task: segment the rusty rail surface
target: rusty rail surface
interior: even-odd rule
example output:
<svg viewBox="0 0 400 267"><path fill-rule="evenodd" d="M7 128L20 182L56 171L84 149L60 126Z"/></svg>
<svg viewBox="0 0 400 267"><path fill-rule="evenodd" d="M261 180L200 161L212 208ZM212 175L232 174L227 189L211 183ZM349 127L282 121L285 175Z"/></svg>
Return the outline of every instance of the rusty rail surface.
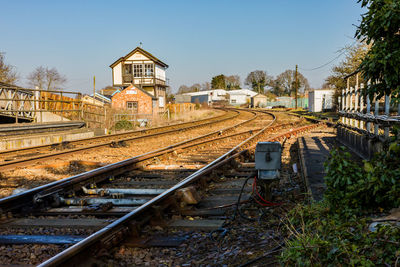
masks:
<svg viewBox="0 0 400 267"><path fill-rule="evenodd" d="M61 155L66 155L71 154L85 150L88 150L106 146L110 146L114 141L104 143L96 144L68 150L46 154L23 159L4 162L0 163L0 170L7 170L14 167L18 167L25 166L36 161L44 159L51 159L59 157ZM148 134L140 136L128 137L129 138L119 139L118 142L124 142L147 138L165 134L175 133L174 132L187 130L199 127L203 127L212 124L222 122L236 117L240 114L237 111L237 114L222 119L219 117L224 117L226 114L218 116L219 120L212 120L205 123L204 120L199 121L181 124L175 124L174 126L191 124L185 127ZM94 140L97 138L86 138L88 139L77 140L73 142L77 143L80 142L85 141L89 142ZM166 127L154 128L155 129L163 129L168 127L167 125ZM146 130L142 130L137 132L146 133ZM110 136L106 136L102 138L110 138ZM117 136L122 137L120 135L114 135L115 138ZM199 124L199 122L203 121L204 123ZM49 147L52 145L48 145L45 147ZM126 133L122 134L122 135L126 135ZM69 144L73 144L70 141ZM204 119L209 120L211 119Z"/></svg>
<svg viewBox="0 0 400 267"><path fill-rule="evenodd" d="M41 192L41 197L48 195L50 195L58 190L60 190L64 187L73 185L96 176L98 179L105 178L111 175L117 175L133 168L136 163L167 153L172 152L176 149L195 141L215 135L218 135L222 132L228 131L248 122L255 120L257 116L256 112L253 112L254 116L248 120L238 123L238 124L197 137L177 143L173 145L169 146L149 152L143 154L135 157L118 162L73 176L31 189L25 192L0 199L0 208L2 212L18 209L27 205L26 204L31 202L35 195Z"/></svg>
<svg viewBox="0 0 400 267"><path fill-rule="evenodd" d="M170 128L177 127L181 127L187 125L196 124L200 124L210 120L214 120L218 121L222 118L222 121L233 118L239 115L237 112L234 116L229 116L228 118L224 118L227 114L227 113L217 116L209 118L198 120L180 123L178 123L162 126L145 129L130 131L125 132L93 137L80 139L78 140L68 141L69 144L74 144L76 143L90 141L106 139L110 139L138 134L146 134L150 133L154 131L164 130ZM56 145L60 145L63 143L55 143L48 145L42 145L34 146L18 149L4 150L0 151L0 156L7 154L31 150L42 148L47 148ZM235 112L235 110L229 110L231 111ZM227 110L229 109L221 109L223 110Z"/></svg>
<svg viewBox="0 0 400 267"><path fill-rule="evenodd" d="M149 211L153 206L158 205L173 195L175 191L198 181L199 179L213 170L220 167L235 158L245 153L248 149L239 150L262 134L268 128L276 121L274 116L274 120L266 126L224 154L178 183L174 186L139 207L133 211L118 219L109 225L98 231L81 241L42 263L38 266L53 266L68 265L70 260L77 255L89 248L100 245L102 241L109 240L110 245L121 242L123 239L135 226L132 222L141 218L144 213ZM266 139L266 141L275 141L316 127L319 125L311 125L302 127Z"/></svg>

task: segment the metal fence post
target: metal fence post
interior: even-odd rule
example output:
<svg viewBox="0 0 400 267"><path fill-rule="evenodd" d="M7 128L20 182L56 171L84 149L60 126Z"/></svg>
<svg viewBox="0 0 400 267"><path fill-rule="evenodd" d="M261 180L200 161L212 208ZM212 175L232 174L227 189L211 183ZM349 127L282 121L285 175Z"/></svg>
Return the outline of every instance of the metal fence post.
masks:
<svg viewBox="0 0 400 267"><path fill-rule="evenodd" d="M349 98L349 112L352 113L353 113L353 98L354 92L355 92L353 87L350 87ZM354 126L354 119L351 118L350 121L350 126Z"/></svg>
<svg viewBox="0 0 400 267"><path fill-rule="evenodd" d="M342 112L345 112L345 107L346 103L345 98L345 91L346 90L342 89L342 94L341 99L340 103L341 101L341 105L340 107ZM342 123L345 124L345 118L346 117L342 116Z"/></svg>
<svg viewBox="0 0 400 267"><path fill-rule="evenodd" d="M360 97L359 90L360 92L359 87L359 85L358 72L356 76L355 94L355 102L354 113L357 113L358 112L359 98ZM358 127L359 127L359 121L357 118L355 121L355 126Z"/></svg>
<svg viewBox="0 0 400 267"><path fill-rule="evenodd" d="M388 116L390 115L390 95L385 95L385 115ZM390 139L389 138L389 129L391 128L387 127L384 127L384 135L386 140Z"/></svg>
<svg viewBox="0 0 400 267"><path fill-rule="evenodd" d="M14 103L15 101L16 109L15 107L16 114L15 112L16 116L16 124L18 124L19 120L18 122L19 113L18 115L19 111L19 103L18 99L15 99L18 94L18 89L15 89L15 93L13 97L14 102L13 100Z"/></svg>
<svg viewBox="0 0 400 267"><path fill-rule="evenodd" d="M61 106L61 111L60 118L61 116L60 120L63 121L63 117L64 113L63 114L64 105L63 98L63 94L64 93L60 92Z"/></svg>
<svg viewBox="0 0 400 267"><path fill-rule="evenodd" d="M375 106L374 115L377 116L379 115L379 99L378 101L377 96L375 93L375 99L374 97L375 102ZM379 134L379 125L376 123L374 123L374 133L377 137Z"/></svg>
<svg viewBox="0 0 400 267"><path fill-rule="evenodd" d="M367 104L367 109L366 114L370 114L371 112L371 103L370 98L367 94L366 96ZM371 129L371 122L367 122L366 124L367 132L370 133Z"/></svg>
<svg viewBox="0 0 400 267"><path fill-rule="evenodd" d="M364 114L364 109L365 101L363 89L364 89L364 85L362 82L360 85L360 105L359 112L362 114ZM363 129L364 129L364 121L362 120L360 120L360 128Z"/></svg>
<svg viewBox="0 0 400 267"><path fill-rule="evenodd" d="M349 89L351 88L347 87L346 89L345 98L345 112L348 113L348 108L349 104L348 97ZM345 124L348 125L349 121L348 117L346 117L345 120Z"/></svg>

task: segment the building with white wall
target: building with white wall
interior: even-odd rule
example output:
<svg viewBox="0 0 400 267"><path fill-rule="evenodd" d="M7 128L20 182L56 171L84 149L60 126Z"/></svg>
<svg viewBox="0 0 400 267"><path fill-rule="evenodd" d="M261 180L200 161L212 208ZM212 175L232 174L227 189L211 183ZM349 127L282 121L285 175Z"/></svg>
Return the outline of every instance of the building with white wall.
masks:
<svg viewBox="0 0 400 267"><path fill-rule="evenodd" d="M229 104L234 105L239 105L246 104L246 103L250 104L251 100L251 97L257 95L257 92L247 89L240 89L236 90L226 91L228 98Z"/></svg>
<svg viewBox="0 0 400 267"><path fill-rule="evenodd" d="M165 71L168 67L168 65L160 60L150 53L139 47L137 47L126 55L120 58L110 65L112 69L112 79L113 87L120 87L122 90L132 85L140 89L145 91L151 95L156 99L156 104L160 110L163 110L165 106L167 82Z"/></svg>
<svg viewBox="0 0 400 267"><path fill-rule="evenodd" d="M175 96L175 99L177 103L183 103L187 102L196 103L202 104L200 103L205 103L209 104L224 101L226 100L227 91L223 89L215 89L213 90L209 90L196 92L192 92L181 94Z"/></svg>
<svg viewBox="0 0 400 267"><path fill-rule="evenodd" d="M310 112L319 112L333 109L333 102L335 90L331 89L317 89L310 91L308 95L308 108Z"/></svg>

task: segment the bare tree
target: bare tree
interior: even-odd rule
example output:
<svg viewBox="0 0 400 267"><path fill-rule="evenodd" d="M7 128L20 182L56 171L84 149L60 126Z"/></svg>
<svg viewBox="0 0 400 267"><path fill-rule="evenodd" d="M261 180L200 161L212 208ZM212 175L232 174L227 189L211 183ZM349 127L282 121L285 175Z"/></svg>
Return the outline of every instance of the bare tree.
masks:
<svg viewBox="0 0 400 267"><path fill-rule="evenodd" d="M245 80L245 84L251 86L253 90L259 93L264 93L264 88L265 86L270 84L272 80L272 76L270 76L264 71L258 70L256 70L248 74L247 78Z"/></svg>
<svg viewBox="0 0 400 267"><path fill-rule="evenodd" d="M189 89L190 89L190 92L197 92L201 90L201 85L198 83L193 84Z"/></svg>
<svg viewBox="0 0 400 267"><path fill-rule="evenodd" d="M240 79L239 75L232 75L230 76L226 76L225 79L226 87L228 90L239 89L240 89Z"/></svg>
<svg viewBox="0 0 400 267"><path fill-rule="evenodd" d="M41 89L48 90L53 90L57 89L61 90L60 86L62 86L67 81L65 77L66 76L61 75L56 68L50 68L41 66L36 68L33 72L31 72L28 76L29 85L32 87L36 87L36 86Z"/></svg>
<svg viewBox="0 0 400 267"><path fill-rule="evenodd" d="M178 90L178 94L181 94L186 93L190 91L190 88L189 87L185 85L181 85Z"/></svg>
<svg viewBox="0 0 400 267"><path fill-rule="evenodd" d="M277 76L277 77L273 84L274 89L272 90L278 95L289 95L289 97L291 93L294 89L295 77L295 71L291 70L286 70L286 71ZM309 89L310 87L307 79L300 73L298 73L299 87L299 92L304 92L304 91Z"/></svg>
<svg viewBox="0 0 400 267"><path fill-rule="evenodd" d="M204 91L211 90L211 83L209 82L206 82L202 83L201 87L201 91Z"/></svg>
<svg viewBox="0 0 400 267"><path fill-rule="evenodd" d="M0 52L0 81L6 83L11 84L15 83L18 79L18 76L13 66L5 63L4 54Z"/></svg>

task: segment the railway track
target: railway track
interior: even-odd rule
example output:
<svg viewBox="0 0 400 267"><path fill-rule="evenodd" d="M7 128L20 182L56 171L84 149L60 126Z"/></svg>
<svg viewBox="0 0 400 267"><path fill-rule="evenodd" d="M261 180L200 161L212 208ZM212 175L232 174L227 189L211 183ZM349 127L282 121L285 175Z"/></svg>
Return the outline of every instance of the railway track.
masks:
<svg viewBox="0 0 400 267"><path fill-rule="evenodd" d="M35 187L79 173L98 167L130 158L136 155L140 155L157 149L161 147L165 147L190 139L198 137L203 138L222 135L235 131L235 127L242 124L251 122L255 117L255 113L247 111L237 111L238 115L228 121L222 122L224 125L220 126L221 122L185 131L179 131L169 134L157 135L146 138L136 139L132 142L127 142L126 146L118 147L113 147L105 146L100 148L88 150L84 150L84 153L76 151L71 154L66 150L64 154L46 155L22 160L17 162L18 166L24 168L13 168L1 172L3 178L0 182L0 194L4 197L16 192L22 188L30 188Z"/></svg>
<svg viewBox="0 0 400 267"><path fill-rule="evenodd" d="M80 263L84 265L79 255L86 252L101 254L104 250L122 242L126 235L138 235L146 224L165 224L164 212L172 210L172 214L210 217L210 212L201 214L200 210L183 209L182 205L190 206L190 195L197 201L205 196L210 178L216 178L212 173L218 171L232 177L243 177L254 174L252 168L233 170L222 170L235 159L243 157L259 138L273 140L281 140L299 132L306 130L316 125L299 127L293 130L294 124L290 123L273 126L272 114L259 114L250 120L253 125L246 121L235 127L235 130L222 135L218 132L190 140L120 162L116 163L33 189L18 195L0 199L3 219L0 244L10 243L0 247L0 258L4 257L2 247L18 252L22 249L27 249L25 243L33 243L33 253L31 247L27 253L19 253L21 255L27 254L27 258L19 260L18 264L38 263L54 254L59 253L41 264L43 266L55 266L62 265L69 266ZM222 220L209 220L209 224L218 225ZM222 193L227 187L222 185ZM278 134L279 130L286 133ZM203 226L207 220L202 220ZM205 203L200 200L197 204ZM234 199L230 196L230 202Z"/></svg>
<svg viewBox="0 0 400 267"><path fill-rule="evenodd" d="M131 142L148 138L154 138L163 135L186 131L201 127L205 127L210 125L219 123L236 118L241 114L235 110L226 110L225 114L218 116L201 120L194 121L147 129L95 137L66 142L38 146L12 150L0 151L0 170L5 170L17 167L21 167L38 160L42 161L47 159L56 158L61 156L70 155L74 153L79 153L85 150L90 150L105 147L110 147L126 146L127 142Z"/></svg>

